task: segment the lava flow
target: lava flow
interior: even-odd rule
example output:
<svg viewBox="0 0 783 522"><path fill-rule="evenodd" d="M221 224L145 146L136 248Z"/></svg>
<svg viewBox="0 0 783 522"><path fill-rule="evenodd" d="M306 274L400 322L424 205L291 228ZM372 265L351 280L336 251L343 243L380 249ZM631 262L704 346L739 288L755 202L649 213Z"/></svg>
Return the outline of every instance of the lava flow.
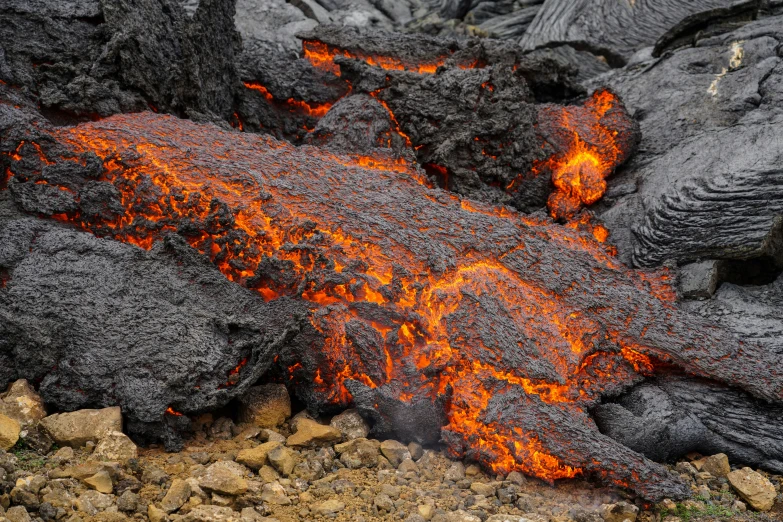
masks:
<svg viewBox="0 0 783 522"><path fill-rule="evenodd" d="M314 147L295 147L268 137L236 132L145 112L50 131L67 150L59 161L84 162L83 153L95 153L104 161L101 182L113 185L117 200L113 217L75 210L55 217L92 233L148 248L166 233L179 233L230 279L272 301L283 295L310 302L312 333L303 332L277 362L290 369L293 388L316 410L355 402L361 410L374 412L379 428L387 418L402 430L411 419L393 413L423 407L430 419L444 419L437 429L453 454L468 456L497 472L517 470L550 480L588 473L630 488L649 499L684 495L684 486L664 468L599 433L586 411L606 394L615 393L664 366L732 383L756 393L780 396L782 378L747 346L741 348L714 325L677 310L666 272L628 271L589 233L458 198L442 190L428 187L422 171L404 163L336 155ZM65 195L78 194L77 180L69 179ZM241 378L246 361L240 361L229 382ZM18 179L11 183L48 183L42 179Z"/></svg>

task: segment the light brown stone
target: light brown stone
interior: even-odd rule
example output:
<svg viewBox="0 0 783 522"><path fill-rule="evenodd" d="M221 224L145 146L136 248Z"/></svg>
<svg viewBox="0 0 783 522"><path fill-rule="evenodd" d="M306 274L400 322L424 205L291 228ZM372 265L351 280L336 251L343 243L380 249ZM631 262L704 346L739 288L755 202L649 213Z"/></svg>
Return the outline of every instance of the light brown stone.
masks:
<svg viewBox="0 0 783 522"><path fill-rule="evenodd" d="M727 476L731 471L730 464L727 455L720 453L703 459L701 470L702 471L710 473L712 476L721 478Z"/></svg>
<svg viewBox="0 0 783 522"><path fill-rule="evenodd" d="M56 414L46 417L40 421L41 425L57 444L77 448L83 447L89 441L97 442L110 432L122 432L122 416L119 406L97 410L81 410L69 413Z"/></svg>
<svg viewBox="0 0 783 522"><path fill-rule="evenodd" d="M412 458L407 446L395 440L385 440L380 445L380 452L388 459L392 466L397 467L403 460Z"/></svg>
<svg viewBox="0 0 783 522"><path fill-rule="evenodd" d="M199 486L204 489L225 495L236 496L243 494L248 490L248 484L237 467L243 468L234 462L221 461L211 465L204 473L199 482Z"/></svg>
<svg viewBox="0 0 783 522"><path fill-rule="evenodd" d="M0 414L3 414L19 422L22 427L32 426L46 416L46 412L43 401L31 385L26 380L22 379L11 384L6 393L0 395Z"/></svg>
<svg viewBox="0 0 783 522"><path fill-rule="evenodd" d="M320 424L313 420L307 419L302 419L297 424L297 431L287 439L286 445L293 447L307 447L328 445L340 441L342 437L342 433L337 429L333 427Z"/></svg>
<svg viewBox="0 0 783 522"><path fill-rule="evenodd" d="M111 477L107 471L100 471L95 474L87 478L83 479L83 482L100 493L108 494L113 492L113 483Z"/></svg>
<svg viewBox="0 0 783 522"><path fill-rule="evenodd" d="M283 424L291 415L291 404L289 395L284 385L280 384L267 384L250 388L240 399L239 420L244 423L252 424L261 428L275 428Z"/></svg>
<svg viewBox="0 0 783 522"><path fill-rule="evenodd" d="M174 479L169 489L161 502L161 508L168 513L172 513L178 510L187 502L190 497L192 492L189 484L187 481L180 479Z"/></svg>
<svg viewBox="0 0 783 522"><path fill-rule="evenodd" d="M269 452L281 446L280 442L267 442L250 449L245 449L239 452L236 458L237 462L255 470L259 469L268 463L268 456Z"/></svg>
<svg viewBox="0 0 783 522"><path fill-rule="evenodd" d="M166 512L152 504L148 505L148 512L147 512L150 522L163 522L168 520L168 516L167 516Z"/></svg>
<svg viewBox="0 0 783 522"><path fill-rule="evenodd" d="M745 501L754 509L760 511L769 511L773 506L776 496L776 490L770 481L760 474L747 467L730 472L727 476L729 483L744 501Z"/></svg>
<svg viewBox="0 0 783 522"><path fill-rule="evenodd" d="M91 456L91 459L98 460L104 460L122 462L138 457L138 449L131 439L121 432L113 431L105 435L100 441Z"/></svg>
<svg viewBox="0 0 783 522"><path fill-rule="evenodd" d="M6 415L0 414L0 449L7 451L14 447L19 439L21 428L20 423Z"/></svg>

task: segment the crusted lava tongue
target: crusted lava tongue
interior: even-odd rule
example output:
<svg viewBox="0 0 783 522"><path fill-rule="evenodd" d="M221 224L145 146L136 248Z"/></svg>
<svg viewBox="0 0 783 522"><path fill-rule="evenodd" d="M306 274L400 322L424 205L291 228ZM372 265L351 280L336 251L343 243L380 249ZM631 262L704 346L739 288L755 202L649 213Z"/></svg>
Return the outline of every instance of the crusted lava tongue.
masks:
<svg viewBox="0 0 783 522"><path fill-rule="evenodd" d="M138 402L140 386L153 378L150 368L167 369L155 351L139 347L133 361L111 373L113 379L141 384L105 394L105 382L78 378L64 354L80 349L82 337L63 335L53 351L27 349L19 335L6 336L3 354L20 375L35 367L37 376L60 375L66 389L44 388L44 394L85 393L89 400L124 401L130 415L166 415L168 399L204 398L203 406L217 406L268 367L274 346L290 364L297 390L315 410L348 405L354 391L365 412L377 405L380 430L402 415L432 415L432 422L424 425L427 440L446 417L445 439L455 453L468 451L496 472L518 470L552 480L587 472L632 489L651 500L683 494L683 488L660 467L601 434L587 416L589 407L650 375L675 368L736 386L775 402L783 399L783 375L768 353L753 344L742 344L718 326L677 309L668 271L630 271L606 251L605 235L568 227L467 200L430 187L423 172L401 159L349 156L143 112L76 126L40 130L41 143L11 143L2 158L10 173L11 197L21 207L26 183L69 192L63 176L44 176L46 163L79 163L87 152L102 158L103 169L96 181L114 186L122 212L94 212L95 204L51 215L62 224L110 238L129 256L144 256L145 252L116 242L135 243L158 255L160 240L177 231L192 255L183 259L185 274L208 258L228 280L202 289L199 275L193 277L191 292L217 292L216 299L247 320L245 327L227 319L213 333L220 342L197 348L172 344L174 353L188 354L195 350L215 366L194 373L189 357L178 359L187 378L168 381L153 401ZM17 326L50 316L49 308L7 298L24 282L28 296L40 295L45 280L24 278L13 257L9 279L1 290L0 311ZM277 312L285 317L305 306L311 314L296 337L276 333L281 325L264 326ZM127 348L112 337L91 335L106 353L123 354ZM59 363L54 370L26 364L33 353ZM192 375L211 374L210 389L196 393ZM106 328L114 316L96 317L95 327ZM166 291L167 302L180 306L177 294ZM443 416L432 413L440 404Z"/></svg>

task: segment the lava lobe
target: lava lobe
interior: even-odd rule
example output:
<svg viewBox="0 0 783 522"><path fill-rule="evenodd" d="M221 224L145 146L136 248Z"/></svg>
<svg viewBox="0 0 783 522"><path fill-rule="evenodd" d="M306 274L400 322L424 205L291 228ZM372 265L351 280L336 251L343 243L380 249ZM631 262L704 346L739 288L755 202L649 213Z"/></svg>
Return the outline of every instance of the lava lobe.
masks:
<svg viewBox="0 0 783 522"><path fill-rule="evenodd" d="M775 400L783 398L783 376L758 347L742 344L718 326L677 309L667 271L631 271L613 257L603 229L576 222L570 227L464 199L430 186L424 171L396 157L347 156L308 146L296 147L269 137L228 131L167 116L141 113L51 130L45 148L20 147L30 160L68 165L100 157L106 212L88 211L79 186L97 181L71 177L64 181L14 172L17 158L9 158L10 186L14 193L47 189L56 193L45 213L71 226L146 249L175 233L214 264L230 280L254 291L271 306L278 300L297 300L310 306L309 327L287 344L276 359L296 392L316 412L353 403L372 420L377 434L396 432L422 442L445 441L452 454L472 458L498 473L519 470L548 480L590 474L631 489L650 500L688 495L684 484L664 468L600 433L587 412L605 396L615 394L655 372L685 372L738 386L759 397ZM563 193L587 203L601 190L602 167L581 150L576 157L562 157L546 166L562 179ZM579 110L603 116L612 114L612 101L600 95L588 107L567 112L566 120L580 117ZM238 359L225 387L253 371L253 359ZM565 175L564 165L580 165ZM567 129L563 139L578 139ZM586 145L594 138L578 136ZM600 131L594 142L604 144Z"/></svg>

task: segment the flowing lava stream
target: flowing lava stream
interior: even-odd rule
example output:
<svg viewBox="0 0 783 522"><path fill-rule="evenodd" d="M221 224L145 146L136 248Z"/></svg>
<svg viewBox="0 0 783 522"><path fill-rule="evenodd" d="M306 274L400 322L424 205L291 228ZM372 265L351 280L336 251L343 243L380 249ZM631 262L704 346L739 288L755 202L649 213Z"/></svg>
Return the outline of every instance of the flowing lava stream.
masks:
<svg viewBox="0 0 783 522"><path fill-rule="evenodd" d="M314 147L295 147L268 137L229 131L145 112L51 131L72 152L61 160L82 162L81 153L94 153L104 161L103 181L116 187L122 211L113 219L74 213L54 216L91 232L148 249L166 233L177 232L214 263L227 278L261 294L267 302L282 296L300 297L312 303L312 325L320 341L281 357L281 364L292 367L292 378L324 404L349 405L357 390L382 391L402 405L442 404L446 424L441 433L454 455L466 455L501 474L517 470L549 480L572 477L589 470L616 484L639 489L650 481L672 487L661 468L598 433L585 411L605 394L616 393L655 371L660 363L677 364L697 375L729 375L731 360L716 347L708 356L696 351L705 342L732 351L713 327L680 320L666 272L628 271L603 243L607 231L582 220L565 227L500 208L471 202L429 186L424 172L400 159L340 156ZM227 387L241 377L244 359L229 376ZM661 494L655 489L645 491L649 498Z"/></svg>

